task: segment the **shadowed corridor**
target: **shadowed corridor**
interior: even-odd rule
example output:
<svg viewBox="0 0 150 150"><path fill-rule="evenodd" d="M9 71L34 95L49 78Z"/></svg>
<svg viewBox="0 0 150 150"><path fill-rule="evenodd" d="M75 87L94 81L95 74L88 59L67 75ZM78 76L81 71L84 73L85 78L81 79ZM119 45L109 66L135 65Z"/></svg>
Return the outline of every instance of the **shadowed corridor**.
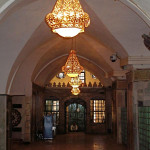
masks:
<svg viewBox="0 0 150 150"><path fill-rule="evenodd" d="M80 133L69 133L71 134L61 135L57 135L54 139L53 141L47 140L49 141L43 141L37 142L30 144L25 145L25 144L18 143L14 143L13 146L12 150L61 150L59 149L64 150L125 150L127 149L125 146L116 144L116 143L112 138L111 136L105 135L96 135Z"/></svg>

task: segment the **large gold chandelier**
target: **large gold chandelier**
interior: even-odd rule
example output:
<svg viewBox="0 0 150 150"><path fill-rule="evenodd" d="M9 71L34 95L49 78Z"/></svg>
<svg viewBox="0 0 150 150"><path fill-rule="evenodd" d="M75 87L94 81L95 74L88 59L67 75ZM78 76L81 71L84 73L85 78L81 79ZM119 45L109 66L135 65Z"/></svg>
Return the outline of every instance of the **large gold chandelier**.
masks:
<svg viewBox="0 0 150 150"><path fill-rule="evenodd" d="M69 56L65 65L65 66L62 67L62 71L70 77L76 77L82 72L83 68L80 64L76 55L76 51L75 50L71 50Z"/></svg>
<svg viewBox="0 0 150 150"><path fill-rule="evenodd" d="M58 34L64 37L73 37L77 35L79 33L84 32L84 28L89 26L90 22L90 19L88 14L84 12L80 3L79 0L57 0L57 1L51 14L50 12L46 17L46 21L49 27L51 27L53 32Z"/></svg>

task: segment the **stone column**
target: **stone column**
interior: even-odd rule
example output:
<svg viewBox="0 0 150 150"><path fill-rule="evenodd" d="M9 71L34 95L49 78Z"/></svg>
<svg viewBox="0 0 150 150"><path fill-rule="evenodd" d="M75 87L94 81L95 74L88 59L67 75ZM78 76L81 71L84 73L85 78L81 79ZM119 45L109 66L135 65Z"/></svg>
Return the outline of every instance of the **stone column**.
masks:
<svg viewBox="0 0 150 150"><path fill-rule="evenodd" d="M24 137L23 141L26 143L30 143L31 141L31 115L32 101L32 97L25 97L26 106L25 107L25 115L26 113L25 118L25 124Z"/></svg>
<svg viewBox="0 0 150 150"><path fill-rule="evenodd" d="M125 107L125 94L127 86L126 81L127 80L117 80L115 83L114 88L116 89L112 92L114 93L113 96L114 97L113 106L114 107L113 110L113 117L115 117L113 122L114 122L114 129L116 133L115 136L116 134L117 139L117 143L122 144L122 140L121 127L121 108L124 107Z"/></svg>
<svg viewBox="0 0 150 150"><path fill-rule="evenodd" d="M128 98L127 102L128 114L127 112L128 116L127 118L128 120L128 150L139 150L139 141L138 124L138 105L139 101L143 106L150 106L150 70L148 69L137 69L139 70L134 70L130 72L127 74L128 88Z"/></svg>
<svg viewBox="0 0 150 150"><path fill-rule="evenodd" d="M35 141L36 127L36 102L38 99L38 92L35 92L34 90L32 97L32 124L31 133L31 137L32 141Z"/></svg>
<svg viewBox="0 0 150 150"><path fill-rule="evenodd" d="M128 82L127 95L127 136L128 134L127 138L128 142L127 147L128 145L128 150L134 150L134 145L133 140L134 142L133 126L133 94L132 96L133 92L133 84L131 81L129 84Z"/></svg>
<svg viewBox="0 0 150 150"><path fill-rule="evenodd" d="M86 102L86 123L85 121L86 127L86 133L91 133L91 120L90 107L90 97L85 97L84 99Z"/></svg>
<svg viewBox="0 0 150 150"><path fill-rule="evenodd" d="M112 98L112 126L113 138L115 138L116 140L117 136L117 123L116 125L117 121L117 117L116 114L117 116L116 111L116 95L115 84L113 85Z"/></svg>
<svg viewBox="0 0 150 150"><path fill-rule="evenodd" d="M0 95L0 150L10 150L11 148L11 118L10 120L11 116L11 98L6 95Z"/></svg>
<svg viewBox="0 0 150 150"><path fill-rule="evenodd" d="M106 91L106 124L107 132L110 133L112 132L112 89L111 88L107 88Z"/></svg>
<svg viewBox="0 0 150 150"><path fill-rule="evenodd" d="M65 103L63 99L60 99L59 104L60 105L59 110L59 126L58 127L59 133L64 134L65 132L65 118L66 120L64 113L65 115L65 110L66 106L65 108Z"/></svg>

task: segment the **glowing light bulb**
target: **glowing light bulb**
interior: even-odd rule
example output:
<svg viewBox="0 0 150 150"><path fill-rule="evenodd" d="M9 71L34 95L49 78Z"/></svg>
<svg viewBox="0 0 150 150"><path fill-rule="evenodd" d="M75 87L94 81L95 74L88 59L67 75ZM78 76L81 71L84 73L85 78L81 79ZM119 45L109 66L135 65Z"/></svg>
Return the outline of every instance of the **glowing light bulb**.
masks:
<svg viewBox="0 0 150 150"><path fill-rule="evenodd" d="M80 33L84 32L84 28L89 26L90 22L90 18L88 14L85 12L84 12L80 3L79 0L57 0L57 1L52 12L47 14L46 17L46 21L49 27L53 29L51 30L55 33L58 33L60 36L65 37L73 37Z"/></svg>
<svg viewBox="0 0 150 150"><path fill-rule="evenodd" d="M78 88L72 88L71 92L72 92L73 95L78 95L80 93L80 89Z"/></svg>
<svg viewBox="0 0 150 150"><path fill-rule="evenodd" d="M72 10L70 13L70 16L73 16L74 14L74 12Z"/></svg>
<svg viewBox="0 0 150 150"><path fill-rule="evenodd" d="M55 29L56 33L58 33L60 36L65 37L73 37L80 33L81 31L81 29L77 28L57 28L59 29Z"/></svg>

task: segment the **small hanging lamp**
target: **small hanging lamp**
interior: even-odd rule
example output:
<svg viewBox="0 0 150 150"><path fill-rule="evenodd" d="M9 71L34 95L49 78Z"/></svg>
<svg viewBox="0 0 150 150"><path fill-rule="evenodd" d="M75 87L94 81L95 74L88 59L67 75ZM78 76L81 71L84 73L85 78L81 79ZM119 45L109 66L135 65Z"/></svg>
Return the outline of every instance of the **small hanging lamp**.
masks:
<svg viewBox="0 0 150 150"><path fill-rule="evenodd" d="M73 95L78 95L80 93L80 89L77 87L73 87L71 91Z"/></svg>
<svg viewBox="0 0 150 150"><path fill-rule="evenodd" d="M70 79L72 80L68 83L74 88L79 87L82 83L82 81L78 78L80 77L75 77Z"/></svg>
<svg viewBox="0 0 150 150"><path fill-rule="evenodd" d="M90 19L88 14L84 12L80 3L79 0L57 0L57 1L52 12L52 13L47 14L46 19L46 21L49 27L51 27L53 32L58 34L63 37L73 37L77 35L79 33L84 32L84 28L89 26L90 22Z"/></svg>
<svg viewBox="0 0 150 150"><path fill-rule="evenodd" d="M75 50L71 50L69 56L65 65L65 66L62 67L62 71L70 77L76 77L82 72L83 68L80 64L76 55L76 51Z"/></svg>

